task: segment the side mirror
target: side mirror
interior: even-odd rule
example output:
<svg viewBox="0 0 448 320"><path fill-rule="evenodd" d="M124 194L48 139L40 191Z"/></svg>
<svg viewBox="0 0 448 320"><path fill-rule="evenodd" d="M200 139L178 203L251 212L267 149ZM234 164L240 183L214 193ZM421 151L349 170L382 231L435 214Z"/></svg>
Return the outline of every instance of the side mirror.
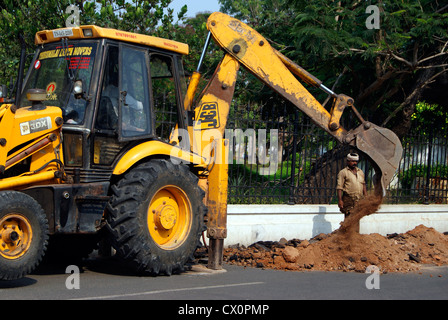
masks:
<svg viewBox="0 0 448 320"><path fill-rule="evenodd" d="M0 85L0 98L6 98L7 96L7 86L5 85Z"/></svg>

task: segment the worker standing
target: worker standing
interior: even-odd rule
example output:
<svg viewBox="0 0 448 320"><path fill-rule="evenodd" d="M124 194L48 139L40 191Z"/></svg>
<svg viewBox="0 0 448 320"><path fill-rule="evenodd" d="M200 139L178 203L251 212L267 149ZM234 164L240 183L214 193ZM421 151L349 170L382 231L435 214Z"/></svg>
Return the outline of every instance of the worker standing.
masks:
<svg viewBox="0 0 448 320"><path fill-rule="evenodd" d="M355 153L349 153L347 156L347 166L338 173L337 180L337 185L338 205L345 218L349 216L355 205L358 201L367 195L364 172L357 167L359 160L359 155Z"/></svg>

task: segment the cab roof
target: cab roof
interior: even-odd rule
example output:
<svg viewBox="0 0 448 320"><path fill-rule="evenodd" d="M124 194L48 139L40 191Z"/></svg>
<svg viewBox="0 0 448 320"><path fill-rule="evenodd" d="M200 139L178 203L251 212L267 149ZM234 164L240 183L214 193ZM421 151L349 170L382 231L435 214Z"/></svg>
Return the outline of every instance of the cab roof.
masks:
<svg viewBox="0 0 448 320"><path fill-rule="evenodd" d="M132 43L164 49L186 55L189 53L189 48L188 44L183 43L167 39L160 38L152 36L128 32L115 29L99 27L92 25L88 25L84 26L40 31L35 34L35 44L38 45L60 41L62 38L75 39L86 39L105 38Z"/></svg>

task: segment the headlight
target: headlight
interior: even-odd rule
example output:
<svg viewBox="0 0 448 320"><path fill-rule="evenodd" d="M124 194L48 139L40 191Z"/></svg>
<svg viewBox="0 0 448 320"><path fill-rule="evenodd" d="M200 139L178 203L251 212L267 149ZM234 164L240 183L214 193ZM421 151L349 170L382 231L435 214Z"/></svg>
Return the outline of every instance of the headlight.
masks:
<svg viewBox="0 0 448 320"><path fill-rule="evenodd" d="M93 36L93 32L92 29L83 29L83 33L84 37L91 37Z"/></svg>
<svg viewBox="0 0 448 320"><path fill-rule="evenodd" d="M81 82L81 80L77 80L74 84L73 92L75 95L80 94L82 94L83 90L82 80Z"/></svg>

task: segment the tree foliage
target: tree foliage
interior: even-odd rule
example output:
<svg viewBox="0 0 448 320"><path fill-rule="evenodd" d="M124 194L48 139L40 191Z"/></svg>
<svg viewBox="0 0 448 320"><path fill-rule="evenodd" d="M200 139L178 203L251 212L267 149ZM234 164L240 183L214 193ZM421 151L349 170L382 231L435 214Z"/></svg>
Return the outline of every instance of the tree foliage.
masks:
<svg viewBox="0 0 448 320"><path fill-rule="evenodd" d="M429 104L447 108L447 90L439 89L448 84L448 6L441 1L431 0L330 1L326 0L220 0L221 10L249 24L262 34L277 49L315 75L336 92L347 94L355 99L356 106L368 120L391 127L400 137L408 132L419 101L424 100ZM18 0L0 0L0 82L5 83L17 73L20 48L17 38L20 33L25 36L29 54L34 46L34 34L39 30L64 27L69 14L65 12L68 5L75 4L80 8L81 24L92 24L173 39L190 44L190 55L185 58L186 70L192 73L196 68L207 33L206 23L209 13L202 13L187 19L188 1L176 18L169 6L171 0L38 0L34 1ZM242 72L235 96L238 104L252 103L274 111L286 103L247 72ZM210 45L203 68L205 78L210 77L223 53L216 46ZM370 13L365 10L369 5L376 5L380 11L380 29L368 29L365 25ZM321 102L328 97L318 89L308 88Z"/></svg>
<svg viewBox="0 0 448 320"><path fill-rule="evenodd" d="M66 12L67 7L72 4L76 5L80 10L80 24L93 24L104 27L116 28L121 30L153 35L167 38L176 39L178 31L182 29L178 23L174 23L174 11L169 6L172 0L134 0L130 1L120 0L115 1L107 0L86 1L82 0L37 0L33 1L21 0L1 0L0 5L0 57L2 57L2 63L0 67L0 83L7 83L12 76L16 77L20 52L20 46L18 40L19 33L23 35L30 54L34 49L34 36L37 31L51 29L62 28L66 26L66 21L72 12ZM188 7L184 6L177 17L181 23L185 16Z"/></svg>
<svg viewBox="0 0 448 320"><path fill-rule="evenodd" d="M437 104L430 104L425 101L419 101L416 105L415 112L411 116L412 128L417 132L421 134L424 133L429 133L443 137L448 137L448 110Z"/></svg>
<svg viewBox="0 0 448 320"><path fill-rule="evenodd" d="M425 96L425 92L444 81L448 65L448 6L439 1L429 0L385 0L377 1L277 0L273 1L263 0L220 0L223 10L248 23L267 38L273 46L322 80L329 87L355 98L356 106L366 118L376 123L390 126L400 136L404 136L410 128L411 117L419 100L423 98L446 106L446 92L438 92L444 96ZM365 26L370 13L365 10L370 5L376 5L380 11L380 29L369 29ZM322 100L326 97L311 89ZM263 94L257 97L263 99Z"/></svg>

